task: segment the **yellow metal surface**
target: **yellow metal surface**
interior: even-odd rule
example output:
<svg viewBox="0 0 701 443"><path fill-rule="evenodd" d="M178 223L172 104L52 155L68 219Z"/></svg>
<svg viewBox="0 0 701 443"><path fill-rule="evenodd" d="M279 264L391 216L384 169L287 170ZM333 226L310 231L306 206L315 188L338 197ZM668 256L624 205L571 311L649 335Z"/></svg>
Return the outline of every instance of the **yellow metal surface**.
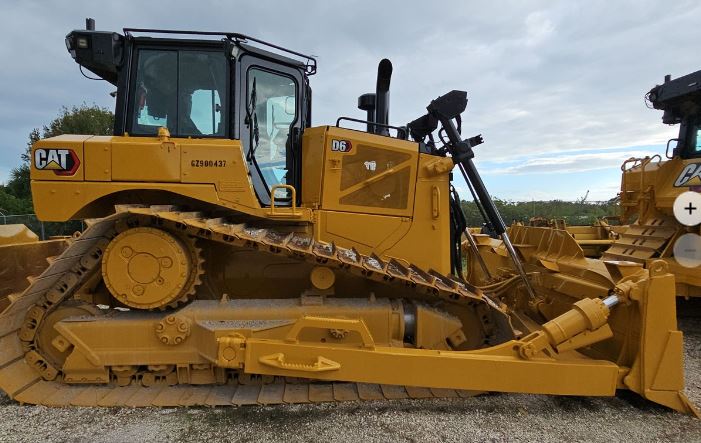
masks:
<svg viewBox="0 0 701 443"><path fill-rule="evenodd" d="M302 169L304 172L303 180L304 184L301 191L301 197L302 205L308 207L318 207L321 203L322 181L322 176L324 161L324 140L326 132L326 126L309 128L304 131L302 143Z"/></svg>
<svg viewBox="0 0 701 443"><path fill-rule="evenodd" d="M112 152L111 137L105 136L94 136L84 141L85 181L112 181Z"/></svg>
<svg viewBox="0 0 701 443"><path fill-rule="evenodd" d="M695 163L673 159L667 162L659 162L648 159L632 159L624 163L624 166L637 165L628 169L624 169L621 194L622 198L621 208L622 218L630 220L638 214L643 216L628 225L610 225L602 219L589 226L569 226L562 220L550 220L540 217L533 218L530 222L531 226L545 226L558 229L556 225L565 230L574 238L586 257L601 258L605 261L630 261L647 267L652 261L663 260L675 276L676 295L680 297L701 297L701 267L690 268L681 265L674 259L673 243L680 235L690 232L701 234L701 228L681 226L671 214L671 206L658 206L670 204L673 198L668 196L658 202L656 189L662 188L662 195L677 195L687 188L678 188L673 192L667 188L673 185L669 180L678 178L680 171L676 171L672 168L685 168L687 164L695 168ZM669 168L663 175L657 175L659 170ZM641 181L648 191L640 192ZM463 249L468 246L465 242Z"/></svg>
<svg viewBox="0 0 701 443"><path fill-rule="evenodd" d="M161 202L183 202L187 199L218 205L247 214L264 217L269 209L261 207L252 190L242 152L240 141L216 139L187 139L147 137L108 137L60 136L58 145L68 147L77 153L82 165L74 176L58 176L52 171L38 170L32 162L32 192L36 203L35 212L44 221L63 221L74 218L86 218L103 216L111 211L114 203L133 203L134 195L125 196L127 192L151 193L154 200ZM52 145L54 138L39 141L34 147L34 151ZM90 159L96 163L87 166L83 157L83 143ZM85 166L89 177L83 182L80 173ZM310 211L302 211L301 218L307 221L311 216ZM285 209L277 211L284 214Z"/></svg>
<svg viewBox="0 0 701 443"><path fill-rule="evenodd" d="M653 157L637 158L632 158L626 161L621 167L622 172L621 185L621 207L622 211L621 218L624 223L632 222L637 218L645 216L647 211L656 210L665 215L672 216L672 206L675 198L683 192L687 191L688 187L674 185L675 181L686 166L698 162L698 160L684 160L678 157L663 161L658 155Z"/></svg>
<svg viewBox="0 0 701 443"><path fill-rule="evenodd" d="M118 140L113 140L111 144L112 164L112 181L163 182L181 182L181 144L173 141L164 141L157 139L144 140L137 138L124 137Z"/></svg>
<svg viewBox="0 0 701 443"><path fill-rule="evenodd" d="M318 266L313 268L310 275L310 279L314 287L321 290L325 290L330 289L334 285L335 281L335 275L332 270L326 267Z"/></svg>
<svg viewBox="0 0 701 443"><path fill-rule="evenodd" d="M366 253L376 250L383 250L393 245L402 238L410 227L409 219L404 220L400 217L392 217L369 214L348 213L335 211L319 211L319 239L340 244L355 244L358 249ZM370 225L373 229L364 229L364 234L360 240L355 240L360 230Z"/></svg>
<svg viewBox="0 0 701 443"><path fill-rule="evenodd" d="M70 135L66 134L37 141L32 147L31 158L31 168L32 179L41 180L84 181L85 162L83 147L83 143L92 137L85 135ZM78 163L74 173L67 175L60 175L61 169L68 166L66 163L72 152L75 156Z"/></svg>
<svg viewBox="0 0 701 443"><path fill-rule="evenodd" d="M362 132L328 126L324 142L324 160L322 202L322 207L331 211L355 212L396 216L412 216L418 152L416 143L390 138L382 138ZM352 149L346 152L332 150L334 140L350 142Z"/></svg>
<svg viewBox="0 0 701 443"><path fill-rule="evenodd" d="M49 260L61 254L68 245L68 239L59 239L40 242L35 240L34 236L28 234L29 230L22 225L14 225L21 227L9 229L12 236L5 237L8 243L0 244L0 312L6 308L11 302L13 297L25 290L29 285L28 278L40 275L49 265ZM20 233L17 241L16 233ZM14 242L8 241L14 238Z"/></svg>
<svg viewBox="0 0 701 443"><path fill-rule="evenodd" d="M697 169L698 159L684 159L676 157L664 161L658 156L628 159L621 167L622 173L620 198L621 220L627 224L613 244L603 255L604 259L622 258L642 263L647 267L652 260L663 259L673 271L676 277L676 295L684 297L701 297L701 280L699 276L700 266L693 268L681 266L674 260L673 244L677 237L688 232L701 234L701 227L686 227L677 222L673 215L672 205L677 196L686 191L699 188L698 177L693 178L693 172Z"/></svg>
<svg viewBox="0 0 701 443"><path fill-rule="evenodd" d="M143 227L126 230L113 239L106 249L102 262L102 276L106 286L113 296L122 303L132 308L141 309L163 308L174 303L187 301L188 297L194 294L195 286L199 284L200 258L197 250L191 242L159 229Z"/></svg>
<svg viewBox="0 0 701 443"><path fill-rule="evenodd" d="M38 236L23 224L4 224L0 226L0 246L14 244L34 243L39 241Z"/></svg>
<svg viewBox="0 0 701 443"><path fill-rule="evenodd" d="M683 354L680 347L682 333L677 330L676 319L674 276L663 260L654 260L646 270L642 265L631 262L602 261L585 258L581 248L568 233L548 228L512 226L511 237L526 261L526 268L536 285L539 298L522 307L524 313L511 316L516 325L527 329L534 326L528 318L529 310L550 319L570 309L562 304L564 300L582 300L586 297L603 297L612 292L619 295L625 300L622 306L615 307L605 327L611 329L613 337L605 330L594 344L586 343L591 337L583 338L585 347L578 350L588 356L613 355L634 349L635 358L616 359L619 366L619 388L626 387L651 400L681 411L699 416L699 411L686 398L679 387L683 385ZM509 261L500 250L500 243L486 236L477 235L480 251L492 269L498 266L509 267ZM566 315L572 320L597 317L578 310ZM562 333L569 328L563 323L554 328L546 324L541 328ZM670 389L657 392L653 385L656 372L664 381L656 384ZM634 323L627 316L631 309L640 310ZM471 274L479 274L479 268L473 261ZM607 280L616 285L607 291ZM568 317L556 318L559 324ZM502 297L511 298L501 289ZM647 371L647 382L641 379ZM647 281L645 291L640 285ZM597 332L589 329L587 335Z"/></svg>

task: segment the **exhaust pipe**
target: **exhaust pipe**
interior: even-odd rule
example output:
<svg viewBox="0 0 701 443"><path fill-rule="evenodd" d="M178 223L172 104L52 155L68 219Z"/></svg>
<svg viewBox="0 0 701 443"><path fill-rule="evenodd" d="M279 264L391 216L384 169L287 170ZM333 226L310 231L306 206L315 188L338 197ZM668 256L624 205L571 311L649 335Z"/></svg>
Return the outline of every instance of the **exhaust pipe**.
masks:
<svg viewBox="0 0 701 443"><path fill-rule="evenodd" d="M86 30L90 31L94 31L95 29L95 20L92 18L86 18Z"/></svg>
<svg viewBox="0 0 701 443"><path fill-rule="evenodd" d="M389 121L389 90L392 71L392 65L389 59L382 59L378 66L378 70L375 100L375 122L380 124L387 125ZM389 131L388 128L382 127L376 127L374 133L381 135L389 135Z"/></svg>
<svg viewBox="0 0 701 443"><path fill-rule="evenodd" d="M376 123L385 125L389 125L389 90L392 71L392 65L389 59L382 59L378 66L376 89L376 93L367 93L358 97L358 108L367 112L367 132L389 136L389 129L371 124Z"/></svg>

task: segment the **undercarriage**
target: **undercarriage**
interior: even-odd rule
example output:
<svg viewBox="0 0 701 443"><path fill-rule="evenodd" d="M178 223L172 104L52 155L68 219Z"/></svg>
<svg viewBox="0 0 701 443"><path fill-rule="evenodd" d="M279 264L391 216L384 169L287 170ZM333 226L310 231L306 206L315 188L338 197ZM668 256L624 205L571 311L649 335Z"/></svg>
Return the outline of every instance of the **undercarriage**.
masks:
<svg viewBox="0 0 701 443"><path fill-rule="evenodd" d="M696 411L681 393L681 333L675 330L674 314L650 316L651 305L664 304L663 295L649 301L647 294L664 288L673 278L662 268L649 272L612 266L609 273L583 268L577 257L562 257L568 241L541 238L556 231L531 227L512 233L538 297L529 298L498 240L478 237L482 258L496 274L489 283L476 266L468 271L475 286L395 260L386 260L315 240L305 232L251 226L165 206L120 206L114 215L90 222L90 227L70 244L23 292L4 295L0 336L0 381L2 389L18 401L32 404L127 406L224 405L467 396L486 391L523 392L564 395L614 395L617 388L630 388L650 399L690 414ZM646 358L640 355L643 347L660 350ZM642 327L657 322L654 330ZM619 271L617 284L610 280Z"/></svg>

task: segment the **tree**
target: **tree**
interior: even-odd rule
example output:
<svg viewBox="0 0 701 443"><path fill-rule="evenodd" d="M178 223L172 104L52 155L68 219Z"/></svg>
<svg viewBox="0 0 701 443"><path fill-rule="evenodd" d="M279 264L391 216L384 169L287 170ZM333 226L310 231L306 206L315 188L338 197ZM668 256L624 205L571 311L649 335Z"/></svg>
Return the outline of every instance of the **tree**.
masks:
<svg viewBox="0 0 701 443"><path fill-rule="evenodd" d="M9 192L5 186L0 186L0 213L5 214L26 214L32 212L32 206L30 200L16 197L10 192ZM5 218L0 219L4 222Z"/></svg>
<svg viewBox="0 0 701 443"><path fill-rule="evenodd" d="M568 225L589 225L599 218L606 216L613 216L618 214L618 206L615 200L603 202L586 202L581 199L574 202L558 200L544 201L516 202L494 198L494 202L507 226L514 222L520 222L527 223L531 217L544 217L548 219L564 219ZM468 226L481 226L483 221L477 207L474 202L462 200L461 205L467 219Z"/></svg>

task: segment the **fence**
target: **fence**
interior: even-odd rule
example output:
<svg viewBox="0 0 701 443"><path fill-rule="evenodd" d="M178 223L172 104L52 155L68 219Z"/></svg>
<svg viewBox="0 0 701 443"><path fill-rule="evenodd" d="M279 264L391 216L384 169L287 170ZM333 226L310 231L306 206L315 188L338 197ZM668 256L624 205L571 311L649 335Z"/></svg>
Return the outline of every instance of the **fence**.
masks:
<svg viewBox="0 0 701 443"><path fill-rule="evenodd" d="M35 214L29 214L13 215L5 214L0 211L0 224L23 224L37 234L41 240L45 240L53 236L69 236L78 231L82 232L85 228L84 222L79 220L73 220L65 222L44 222L39 220Z"/></svg>

